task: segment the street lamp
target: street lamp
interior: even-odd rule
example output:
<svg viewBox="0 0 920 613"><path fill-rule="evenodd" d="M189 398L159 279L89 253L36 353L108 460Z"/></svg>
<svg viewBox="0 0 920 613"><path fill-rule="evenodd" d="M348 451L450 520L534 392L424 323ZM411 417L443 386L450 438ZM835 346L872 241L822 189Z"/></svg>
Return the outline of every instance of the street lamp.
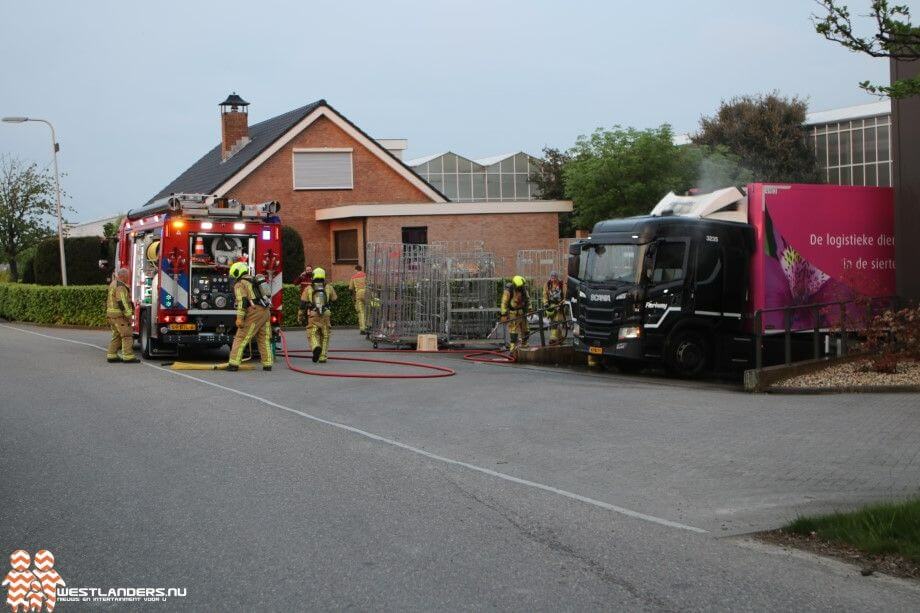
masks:
<svg viewBox="0 0 920 613"><path fill-rule="evenodd" d="M40 122L48 125L51 131L53 159L54 163L56 194L56 205L60 256L61 276L63 286L68 286L64 245L62 214L61 209L61 194L57 154L60 148L56 140L55 131L53 125L48 121L43 119L17 116L2 117L2 122L9 123Z"/></svg>

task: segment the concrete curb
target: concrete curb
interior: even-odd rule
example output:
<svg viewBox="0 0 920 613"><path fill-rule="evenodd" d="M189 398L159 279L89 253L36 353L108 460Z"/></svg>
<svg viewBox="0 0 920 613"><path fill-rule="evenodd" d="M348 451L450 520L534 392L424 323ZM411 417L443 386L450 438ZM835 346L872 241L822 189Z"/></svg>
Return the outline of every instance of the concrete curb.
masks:
<svg viewBox="0 0 920 613"><path fill-rule="evenodd" d="M586 359L585 355L575 351L573 345L559 345L549 346L541 347L530 347L518 349L515 355L517 363L543 364L558 365L565 365L586 364Z"/></svg>
<svg viewBox="0 0 920 613"><path fill-rule="evenodd" d="M843 364L863 358L865 354L861 351L837 358L825 358L802 361L787 365L779 365L766 367L759 370L753 369L744 371L744 391L755 393L759 392L770 391L772 386L781 381L792 377L815 372L836 365Z"/></svg>
<svg viewBox="0 0 920 613"><path fill-rule="evenodd" d="M920 385L868 385L864 386L820 387L771 387L765 391L770 394L805 395L818 395L848 393L920 393Z"/></svg>

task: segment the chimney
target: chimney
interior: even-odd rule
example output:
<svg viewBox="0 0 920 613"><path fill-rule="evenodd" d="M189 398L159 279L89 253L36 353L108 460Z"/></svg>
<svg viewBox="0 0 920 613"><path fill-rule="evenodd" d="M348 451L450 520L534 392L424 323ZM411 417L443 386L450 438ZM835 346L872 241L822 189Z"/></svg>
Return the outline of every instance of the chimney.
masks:
<svg viewBox="0 0 920 613"><path fill-rule="evenodd" d="M221 158L224 162L238 151L250 141L248 127L248 108L249 104L233 91L224 102L220 103L222 139L221 146Z"/></svg>

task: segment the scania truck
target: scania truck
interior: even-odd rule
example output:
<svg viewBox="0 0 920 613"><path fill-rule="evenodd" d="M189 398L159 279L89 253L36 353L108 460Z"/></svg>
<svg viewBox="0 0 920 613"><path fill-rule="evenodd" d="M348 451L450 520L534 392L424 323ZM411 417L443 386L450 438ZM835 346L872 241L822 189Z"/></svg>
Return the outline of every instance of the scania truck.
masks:
<svg viewBox="0 0 920 613"><path fill-rule="evenodd" d="M576 349L628 371L658 365L683 376L696 376L711 370L726 371L746 369L753 364L755 340L785 331L787 318L799 329L835 326L834 309L821 309L818 322L807 321L818 311L807 306L894 294L893 194L889 188L788 184L750 184L745 191L728 188L701 195L679 196L668 193L647 216L601 221L595 225L589 237L570 246L568 265L568 294L576 321L574 340ZM760 335L754 327L760 321Z"/></svg>

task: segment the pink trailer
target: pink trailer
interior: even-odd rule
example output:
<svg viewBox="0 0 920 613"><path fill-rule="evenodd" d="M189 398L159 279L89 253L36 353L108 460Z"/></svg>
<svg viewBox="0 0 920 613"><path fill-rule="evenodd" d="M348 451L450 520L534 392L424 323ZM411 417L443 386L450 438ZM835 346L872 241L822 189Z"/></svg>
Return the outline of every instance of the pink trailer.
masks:
<svg viewBox="0 0 920 613"><path fill-rule="evenodd" d="M747 187L748 221L754 227L756 248L751 260L749 314L753 315L757 310L824 303L852 301L860 298L892 296L895 291L895 275L893 190L888 188L853 186L755 183ZM839 325L839 308L822 309L819 323L814 321L813 308L791 311L793 330ZM784 314L780 311L767 311L763 316L764 331L785 329ZM856 310L857 306L851 302L849 309Z"/></svg>

